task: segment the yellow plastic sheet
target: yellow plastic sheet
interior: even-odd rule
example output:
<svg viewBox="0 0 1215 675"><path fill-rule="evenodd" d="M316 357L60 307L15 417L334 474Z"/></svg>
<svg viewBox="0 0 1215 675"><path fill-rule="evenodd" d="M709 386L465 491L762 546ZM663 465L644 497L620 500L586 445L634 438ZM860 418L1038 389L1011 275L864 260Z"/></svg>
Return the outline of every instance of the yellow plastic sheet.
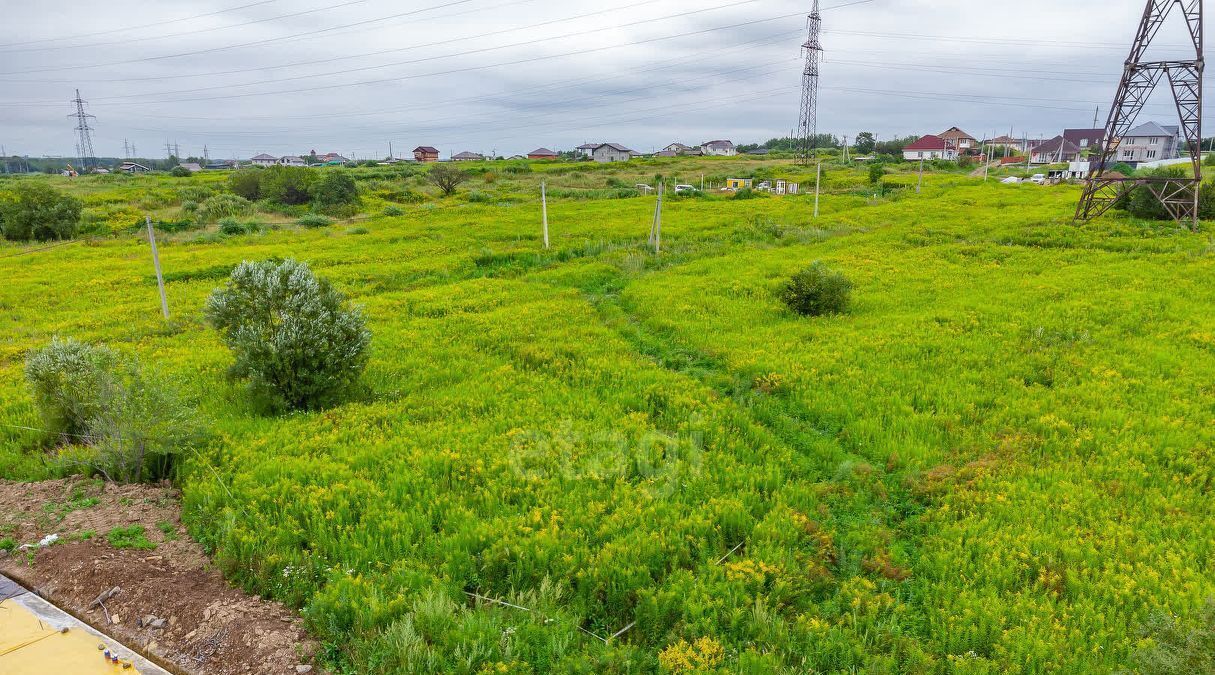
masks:
<svg viewBox="0 0 1215 675"><path fill-rule="evenodd" d="M42 622L25 608L10 599L0 603L0 673L7 675L46 675L52 673L83 675L103 674L107 675L126 674L133 675L139 672L134 666L128 668L105 661L97 639L81 630L58 631Z"/></svg>

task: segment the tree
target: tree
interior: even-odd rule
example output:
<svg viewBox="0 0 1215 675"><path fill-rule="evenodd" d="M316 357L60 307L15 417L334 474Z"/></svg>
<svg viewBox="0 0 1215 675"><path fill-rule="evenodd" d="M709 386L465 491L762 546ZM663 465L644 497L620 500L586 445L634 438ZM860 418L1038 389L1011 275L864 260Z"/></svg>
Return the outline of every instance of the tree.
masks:
<svg viewBox="0 0 1215 675"><path fill-rule="evenodd" d="M370 335L361 311L347 306L345 297L327 281L316 277L306 264L289 259L282 261L243 262L235 268L226 287L214 291L206 303L206 316L236 357L231 373L236 377L247 378L261 401L273 408L312 409L331 403L356 382L367 363Z"/></svg>
<svg viewBox="0 0 1215 675"><path fill-rule="evenodd" d="M437 164L432 166L427 175L427 180L438 187L442 192L444 196L448 196L455 192L456 188L462 183L468 180L468 174L451 164Z"/></svg>
<svg viewBox="0 0 1215 675"><path fill-rule="evenodd" d="M359 203L359 192L355 182L348 171L341 169L326 170L322 178L313 185L313 201L318 207L325 208L344 206Z"/></svg>
<svg viewBox="0 0 1215 675"><path fill-rule="evenodd" d="M17 241L70 239L77 233L83 206L80 200L61 193L46 183L29 181L20 183L14 188L11 198L0 199L0 226L6 239Z"/></svg>
<svg viewBox="0 0 1215 675"><path fill-rule="evenodd" d="M311 198L311 189L315 176L315 171L304 167L274 166L264 170L260 180L260 188L262 197L285 205L296 205L307 204Z"/></svg>
<svg viewBox="0 0 1215 675"><path fill-rule="evenodd" d="M868 176L871 184L879 184L886 172L883 164L879 162L870 163L868 170Z"/></svg>
<svg viewBox="0 0 1215 675"><path fill-rule="evenodd" d="M877 143L875 135L871 132L858 132L855 141L855 148L858 153L864 155L871 153L875 150Z"/></svg>
<svg viewBox="0 0 1215 675"><path fill-rule="evenodd" d="M261 169L251 168L236 171L228 176L228 187L231 192L249 201L256 201L261 198Z"/></svg>
<svg viewBox="0 0 1215 675"><path fill-rule="evenodd" d="M170 175L174 177L190 177L192 173L189 169L183 166L179 165L170 170Z"/></svg>

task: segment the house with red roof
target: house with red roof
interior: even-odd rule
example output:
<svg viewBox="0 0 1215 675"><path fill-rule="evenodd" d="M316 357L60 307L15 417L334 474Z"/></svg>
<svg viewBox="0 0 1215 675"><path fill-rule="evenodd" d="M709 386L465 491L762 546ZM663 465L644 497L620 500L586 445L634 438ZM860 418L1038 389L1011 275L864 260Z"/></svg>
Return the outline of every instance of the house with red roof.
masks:
<svg viewBox="0 0 1215 675"><path fill-rule="evenodd" d="M957 147L938 135L925 135L903 149L904 159L909 161L941 159L950 160L956 160L958 156Z"/></svg>

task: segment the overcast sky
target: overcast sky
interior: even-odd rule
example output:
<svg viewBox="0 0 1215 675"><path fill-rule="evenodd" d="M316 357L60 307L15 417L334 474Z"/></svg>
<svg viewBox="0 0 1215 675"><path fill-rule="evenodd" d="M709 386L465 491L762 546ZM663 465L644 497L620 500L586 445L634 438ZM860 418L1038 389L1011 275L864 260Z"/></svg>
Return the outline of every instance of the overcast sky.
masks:
<svg viewBox="0 0 1215 675"><path fill-rule="evenodd" d="M0 142L10 154L73 154L72 97L77 86L95 119L94 146L99 156L122 156L125 139L144 157L163 157L165 142L179 143L182 155L201 155L205 143L212 159L332 151L364 158L407 155L416 145L434 145L445 155L466 150L511 155L542 147L568 149L588 141L610 141L648 152L675 141L691 144L722 138L744 143L787 135L797 123L807 0L562 0L108 0L102 4L0 0ZM823 0L823 70L818 130L848 136L867 130L886 136L939 132L956 125L979 138L1006 133L1050 138L1066 127L1089 127L1099 105L1102 126L1145 0ZM1176 25L1159 36L1162 56L1184 57L1185 36ZM1171 123L1177 114L1158 96L1148 115Z"/></svg>

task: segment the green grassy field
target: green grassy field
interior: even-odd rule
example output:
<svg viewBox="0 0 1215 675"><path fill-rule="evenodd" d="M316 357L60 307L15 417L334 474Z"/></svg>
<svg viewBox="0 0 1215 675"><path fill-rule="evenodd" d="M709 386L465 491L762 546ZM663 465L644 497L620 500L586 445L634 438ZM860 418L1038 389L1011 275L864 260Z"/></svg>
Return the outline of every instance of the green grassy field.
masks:
<svg viewBox="0 0 1215 675"><path fill-rule="evenodd" d="M211 448L190 460L183 480L187 523L235 582L300 607L341 672L684 672L1079 673L1153 669L1173 646L1151 627L1176 614L1178 632L1198 625L1215 590L1215 507L1211 498L1215 433L1215 258L1210 234L1115 216L1079 227L1070 222L1078 188L998 185L958 174L931 174L918 196L910 173L895 173L876 191L861 170L830 167L820 219L813 220L811 196L671 199L665 204L661 255L644 247L655 200L621 190L660 172L689 183L749 172L806 179L804 173L776 162L691 160L621 167L549 166L515 174L489 168L448 199L386 169L363 170L364 214L358 221L304 230L283 213L262 214L262 233L228 238L209 230L163 235L160 250L173 318L162 322L147 242L122 230L143 211L168 221L181 209L175 190L217 177L53 180L85 198L92 217L120 234L42 251L0 245L0 476L30 480L70 470L47 454L36 411L21 377L24 353L57 335L107 343L174 378L218 436ZM255 413L242 387L224 378L231 357L201 319L202 302L237 262L276 256L303 259L364 307L374 338L364 392L341 407L271 418ZM817 259L847 274L856 285L851 314L808 320L785 311L775 291L791 274ZM538 182L550 189L551 250L540 244ZM414 192L396 216L380 215L405 188Z"/></svg>

